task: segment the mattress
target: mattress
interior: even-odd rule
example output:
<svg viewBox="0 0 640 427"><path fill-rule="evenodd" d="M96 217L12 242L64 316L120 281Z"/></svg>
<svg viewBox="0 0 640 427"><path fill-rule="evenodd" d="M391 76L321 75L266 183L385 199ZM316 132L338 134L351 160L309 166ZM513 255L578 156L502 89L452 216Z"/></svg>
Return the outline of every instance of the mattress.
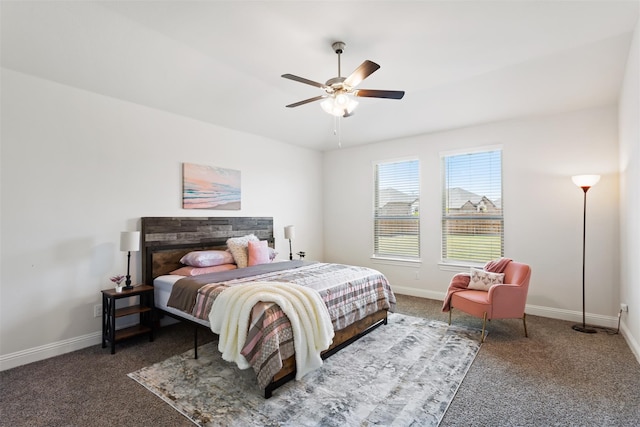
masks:
<svg viewBox="0 0 640 427"><path fill-rule="evenodd" d="M175 308L167 306L167 303L169 299L173 285L185 276L173 275L163 275L165 276L160 276L154 279L154 292L155 306L160 309L168 313L176 315L180 318L189 320L210 328L210 325L208 321L198 318Z"/></svg>

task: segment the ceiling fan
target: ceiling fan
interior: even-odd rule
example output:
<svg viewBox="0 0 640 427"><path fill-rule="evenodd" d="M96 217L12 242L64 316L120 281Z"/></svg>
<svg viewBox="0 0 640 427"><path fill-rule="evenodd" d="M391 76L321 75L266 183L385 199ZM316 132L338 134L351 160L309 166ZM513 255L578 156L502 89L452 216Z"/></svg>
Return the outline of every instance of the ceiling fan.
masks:
<svg viewBox="0 0 640 427"><path fill-rule="evenodd" d="M325 84L290 74L283 74L281 77L317 87L324 90L325 94L297 102L286 106L288 108L297 107L309 103L324 99L321 106L325 112L338 117L349 117L353 112L358 103L353 97L385 98L392 99L402 99L404 95L404 91L379 90L367 89L356 89L356 86L381 67L372 61L366 60L348 77L341 77L341 69L340 56L343 52L346 45L344 42L333 42L332 47L338 57L338 77L331 78Z"/></svg>

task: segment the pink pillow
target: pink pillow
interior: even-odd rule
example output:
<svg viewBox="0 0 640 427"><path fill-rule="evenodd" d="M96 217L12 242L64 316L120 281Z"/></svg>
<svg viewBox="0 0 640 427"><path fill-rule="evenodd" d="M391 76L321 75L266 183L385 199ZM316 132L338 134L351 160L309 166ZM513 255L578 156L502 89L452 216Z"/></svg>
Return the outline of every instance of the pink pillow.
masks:
<svg viewBox="0 0 640 427"><path fill-rule="evenodd" d="M248 266L263 264L271 262L269 249L267 241L248 241Z"/></svg>
<svg viewBox="0 0 640 427"><path fill-rule="evenodd" d="M215 266L207 267L200 267L186 266L173 271L168 274L174 275L189 276L193 276L235 269L238 267L234 264L224 264Z"/></svg>

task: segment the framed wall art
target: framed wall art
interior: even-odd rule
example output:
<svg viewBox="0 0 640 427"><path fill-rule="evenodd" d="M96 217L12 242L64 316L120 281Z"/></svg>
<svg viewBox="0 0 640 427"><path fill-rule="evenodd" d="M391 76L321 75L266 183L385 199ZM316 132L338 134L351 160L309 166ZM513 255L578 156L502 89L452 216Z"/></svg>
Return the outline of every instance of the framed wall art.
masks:
<svg viewBox="0 0 640 427"><path fill-rule="evenodd" d="M212 166L187 163L183 163L183 209L241 210L241 172L237 170L223 168Z"/></svg>

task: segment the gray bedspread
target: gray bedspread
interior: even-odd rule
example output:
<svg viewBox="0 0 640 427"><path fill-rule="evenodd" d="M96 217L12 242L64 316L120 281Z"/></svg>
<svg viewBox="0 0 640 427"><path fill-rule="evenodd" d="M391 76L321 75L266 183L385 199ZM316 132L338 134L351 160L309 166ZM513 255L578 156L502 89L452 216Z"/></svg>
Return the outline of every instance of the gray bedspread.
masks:
<svg viewBox="0 0 640 427"><path fill-rule="evenodd" d="M167 304L169 306L188 313L192 312L195 304L198 291L204 285L238 279L278 271L298 268L302 266L314 264L313 262L298 260L277 262L253 266L237 269L207 274L195 276L186 277L177 281L174 286Z"/></svg>

